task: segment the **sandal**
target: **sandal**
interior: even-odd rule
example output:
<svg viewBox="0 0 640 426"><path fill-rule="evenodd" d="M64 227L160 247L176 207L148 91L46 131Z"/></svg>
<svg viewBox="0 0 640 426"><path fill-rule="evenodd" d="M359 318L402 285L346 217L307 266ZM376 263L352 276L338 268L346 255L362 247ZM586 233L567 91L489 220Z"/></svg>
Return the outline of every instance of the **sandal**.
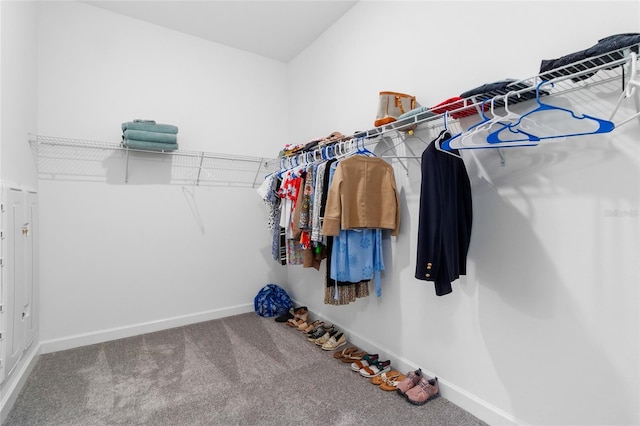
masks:
<svg viewBox="0 0 640 426"><path fill-rule="evenodd" d="M392 370L390 371L371 378L371 383L378 386L385 382L386 380L390 379L394 379L400 375L401 373L396 370Z"/></svg>
<svg viewBox="0 0 640 426"><path fill-rule="evenodd" d="M307 333L311 331L317 327L323 324L323 321L319 320L315 320L313 323L309 324L305 327L301 327L303 326L301 324L298 328L299 330L304 332Z"/></svg>
<svg viewBox="0 0 640 426"><path fill-rule="evenodd" d="M328 328L328 329L323 326L319 326L311 332L307 334L307 340L311 342L315 342L315 340L323 336L325 333L330 332L334 330L333 328Z"/></svg>
<svg viewBox="0 0 640 426"><path fill-rule="evenodd" d="M378 354L365 354L360 360L356 361L351 364L351 369L354 371L359 371L359 370L368 366L372 363L378 360L379 356Z"/></svg>
<svg viewBox="0 0 640 426"><path fill-rule="evenodd" d="M293 317L295 318L289 319L286 324L293 328L298 328L301 324L306 323L306 320L301 318Z"/></svg>
<svg viewBox="0 0 640 426"><path fill-rule="evenodd" d="M383 361L376 360L375 362L368 366L363 367L359 371L360 375L370 378L389 371L391 370L391 360Z"/></svg>
<svg viewBox="0 0 640 426"><path fill-rule="evenodd" d="M289 319L286 324L292 327L297 327L304 323L308 320L308 312L307 308L303 306L303 307L296 308L294 311L294 317L291 319Z"/></svg>
<svg viewBox="0 0 640 426"><path fill-rule="evenodd" d="M361 360L367 353L364 351L357 351L359 352L354 352L348 355L341 358L340 360L344 363L353 363L353 362Z"/></svg>
<svg viewBox="0 0 640 426"><path fill-rule="evenodd" d="M385 391L393 391L397 389L397 385L406 378L406 375L402 374L400 374L400 375L394 378L387 378L384 382L380 384L379 388Z"/></svg>
<svg viewBox="0 0 640 426"><path fill-rule="evenodd" d="M309 325L307 320L303 320L305 321L300 322L298 326L296 328L300 331L301 331L307 328Z"/></svg>
<svg viewBox="0 0 640 426"><path fill-rule="evenodd" d="M354 346L353 346L346 348L339 352L334 352L333 357L337 359L341 359L345 357L358 350L358 348Z"/></svg>

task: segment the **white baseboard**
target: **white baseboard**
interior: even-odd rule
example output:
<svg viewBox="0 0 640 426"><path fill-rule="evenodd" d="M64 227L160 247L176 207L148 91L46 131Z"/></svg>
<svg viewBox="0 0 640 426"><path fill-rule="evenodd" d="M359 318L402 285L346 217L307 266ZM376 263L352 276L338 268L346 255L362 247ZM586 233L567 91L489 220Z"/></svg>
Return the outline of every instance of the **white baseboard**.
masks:
<svg viewBox="0 0 640 426"><path fill-rule="evenodd" d="M252 303L204 312L159 320L122 327L103 330L60 338L47 340L40 342L41 350L43 354L114 340L172 328L207 321L255 311Z"/></svg>
<svg viewBox="0 0 640 426"><path fill-rule="evenodd" d="M349 342L371 353L379 353L381 358L386 359L392 359L394 368L400 371L405 372L422 368L423 373L430 377L437 376L441 395L444 398L490 425L501 426L514 426L523 424L511 415L476 396L468 392L438 375L417 365L409 360L395 353L388 348L382 347L357 334L350 331L345 327L340 324L313 312L314 318L318 318L328 323L332 323L349 334Z"/></svg>
<svg viewBox="0 0 640 426"><path fill-rule="evenodd" d="M18 365L14 370L11 375L2 386L0 394L0 425L4 424L9 414L23 387L36 364L40 355L40 345L34 342L20 361Z"/></svg>

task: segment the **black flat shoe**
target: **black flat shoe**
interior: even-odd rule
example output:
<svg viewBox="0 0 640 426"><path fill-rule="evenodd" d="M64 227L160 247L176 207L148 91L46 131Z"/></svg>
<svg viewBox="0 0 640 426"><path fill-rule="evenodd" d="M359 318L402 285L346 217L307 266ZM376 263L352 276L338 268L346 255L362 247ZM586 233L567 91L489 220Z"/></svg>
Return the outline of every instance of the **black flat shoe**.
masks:
<svg viewBox="0 0 640 426"><path fill-rule="evenodd" d="M292 312L292 310L291 310L286 313L275 318L275 320L276 322L285 323L290 319L294 318L294 316Z"/></svg>

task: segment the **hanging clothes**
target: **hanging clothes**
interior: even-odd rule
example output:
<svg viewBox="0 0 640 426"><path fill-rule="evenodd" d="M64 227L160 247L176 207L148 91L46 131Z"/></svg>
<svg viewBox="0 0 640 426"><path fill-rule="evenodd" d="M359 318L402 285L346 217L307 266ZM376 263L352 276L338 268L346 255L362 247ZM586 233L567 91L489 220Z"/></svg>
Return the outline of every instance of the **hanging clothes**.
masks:
<svg viewBox="0 0 640 426"><path fill-rule="evenodd" d="M326 265L326 270L324 282L325 292L324 303L332 305L345 305L356 301L356 299L369 296L368 280L364 280L356 282L342 281L335 279L335 275L332 270L332 264L334 240L334 236L324 236L326 251L326 256L329 260ZM324 217L330 186L332 184L336 168L338 164L336 159L330 159L326 164L323 182L320 213L320 218Z"/></svg>
<svg viewBox="0 0 640 426"><path fill-rule="evenodd" d="M349 282L353 283L374 280L377 296L381 296L380 273L384 268L382 252L382 229L390 229L393 236L398 234L399 229L400 211L394 176L392 167L381 158L359 155L354 155L332 165L330 171L330 184L324 217L323 234L332 239L332 243L327 284L334 282L334 299L340 298L340 289L339 282ZM339 231L334 235L335 227Z"/></svg>
<svg viewBox="0 0 640 426"><path fill-rule="evenodd" d="M267 226L272 234L272 255L273 259L284 265L286 262L286 251L285 246L286 242L284 236L284 228L280 227L281 207L281 199L278 194L279 192L281 181L275 172L265 178L264 182L257 190L267 208Z"/></svg>
<svg viewBox="0 0 640 426"><path fill-rule="evenodd" d="M304 261L303 251L296 240L299 236L299 232L296 219L300 209L300 203L298 201L304 182L304 175L300 169L293 169L284 173L283 180L279 191L279 195L282 200L280 225L285 231L287 265L301 265Z"/></svg>
<svg viewBox="0 0 640 426"><path fill-rule="evenodd" d="M323 184L327 162L323 162L317 165L315 176L315 186L313 196L312 219L312 223L311 242L323 242L323 237L321 233L321 214L323 203ZM326 203L326 196L324 200Z"/></svg>
<svg viewBox="0 0 640 426"><path fill-rule="evenodd" d="M455 156L439 150L435 147L438 137L428 145L423 153L421 166L422 174L418 231L416 272L415 278L434 282L436 295L441 296L452 292L451 282L466 274L466 259L470 241L472 221L472 205L470 181L464 163L457 150L450 150Z"/></svg>
<svg viewBox="0 0 640 426"><path fill-rule="evenodd" d="M400 209L393 168L381 158L355 155L339 161L329 192L327 200L322 231L324 235L338 236L340 229L367 228L374 228L391 229L391 235L397 236L399 232L400 220Z"/></svg>
<svg viewBox="0 0 640 426"><path fill-rule="evenodd" d="M381 296L380 273L384 268L382 252L382 229L390 230L392 235L398 235L400 219L399 201L392 167L380 158L362 155L353 155L339 160L331 159L293 168L280 172L282 180L277 191L280 202L278 236L274 230L273 249L275 259L277 249L281 255L284 245L288 265L300 265L320 270L321 260L327 259L325 279L325 303L337 305L346 304L369 295L369 282L374 281L377 295ZM286 236L283 241L282 230Z"/></svg>
<svg viewBox="0 0 640 426"><path fill-rule="evenodd" d="M331 278L335 280L353 282L358 282L368 280L374 280L377 297L381 295L380 273L384 268L382 252L382 229L377 229L361 229L341 230L339 236L333 238L333 246L334 254L331 258ZM336 298L338 291L336 286Z"/></svg>

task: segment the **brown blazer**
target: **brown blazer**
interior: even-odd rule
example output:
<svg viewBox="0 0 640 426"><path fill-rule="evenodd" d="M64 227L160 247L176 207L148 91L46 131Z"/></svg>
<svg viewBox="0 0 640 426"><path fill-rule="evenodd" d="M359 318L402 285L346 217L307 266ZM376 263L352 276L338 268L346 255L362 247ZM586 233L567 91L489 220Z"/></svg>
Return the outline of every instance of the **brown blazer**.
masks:
<svg viewBox="0 0 640 426"><path fill-rule="evenodd" d="M400 218L400 212L399 201L393 169L389 164L380 158L360 155L355 155L339 161L329 191L326 203L322 233L327 236L338 236L340 230L359 228L375 228L392 229L391 235L397 236L399 232Z"/></svg>

